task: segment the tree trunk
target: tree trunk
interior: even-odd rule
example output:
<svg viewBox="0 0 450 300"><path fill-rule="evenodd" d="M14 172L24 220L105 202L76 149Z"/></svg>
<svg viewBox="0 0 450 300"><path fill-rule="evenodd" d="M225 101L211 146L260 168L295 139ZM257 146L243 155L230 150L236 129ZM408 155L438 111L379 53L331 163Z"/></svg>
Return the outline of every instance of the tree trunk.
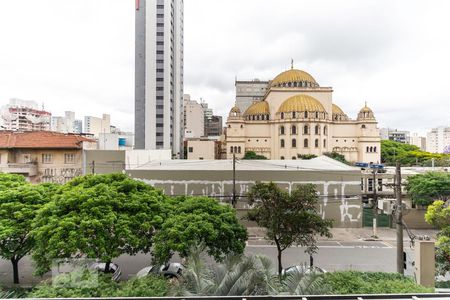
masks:
<svg viewBox="0 0 450 300"><path fill-rule="evenodd" d="M19 277L18 264L19 260L15 258L11 258L11 261L13 269L13 283L15 284L19 284Z"/></svg>
<svg viewBox="0 0 450 300"><path fill-rule="evenodd" d="M278 265L278 271L280 277L282 273L282 252L283 250L281 248L279 243L277 239L275 239L275 242L277 247L278 255L277 253Z"/></svg>

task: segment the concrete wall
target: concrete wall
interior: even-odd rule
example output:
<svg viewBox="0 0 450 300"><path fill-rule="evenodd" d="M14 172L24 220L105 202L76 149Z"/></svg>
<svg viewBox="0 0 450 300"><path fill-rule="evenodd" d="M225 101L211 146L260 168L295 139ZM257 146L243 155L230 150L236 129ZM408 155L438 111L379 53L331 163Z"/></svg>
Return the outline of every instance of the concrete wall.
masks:
<svg viewBox="0 0 450 300"><path fill-rule="evenodd" d="M83 174L104 174L120 172L124 171L125 165L125 157L126 151L122 150L85 150L83 153Z"/></svg>
<svg viewBox="0 0 450 300"><path fill-rule="evenodd" d="M239 199L237 207L242 212L249 208L247 203L246 194L256 181L272 181L288 191L294 189L296 185L304 183L312 183L316 185L320 195L320 212L322 217L334 219L334 227L362 227L362 213L360 195L360 171L348 171L344 172L334 171L299 171L295 170L277 171L263 171L237 170L236 175L236 188ZM140 179L158 188L162 188L167 195L203 195L217 198L224 202L229 202L231 198L233 189L232 176L232 171L223 170L129 170L126 172L134 178Z"/></svg>

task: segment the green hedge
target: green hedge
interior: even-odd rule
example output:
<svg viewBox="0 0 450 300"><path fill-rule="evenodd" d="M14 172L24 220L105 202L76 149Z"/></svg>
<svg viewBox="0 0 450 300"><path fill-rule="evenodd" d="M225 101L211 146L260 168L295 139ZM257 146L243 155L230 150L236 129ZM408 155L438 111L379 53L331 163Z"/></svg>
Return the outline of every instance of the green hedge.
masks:
<svg viewBox="0 0 450 300"><path fill-rule="evenodd" d="M371 272L345 271L340 272L333 272L324 274L325 283L331 286L331 294L381 294L404 293L426 293L435 291L431 288L427 288L417 284L410 277L405 277L397 273Z"/></svg>

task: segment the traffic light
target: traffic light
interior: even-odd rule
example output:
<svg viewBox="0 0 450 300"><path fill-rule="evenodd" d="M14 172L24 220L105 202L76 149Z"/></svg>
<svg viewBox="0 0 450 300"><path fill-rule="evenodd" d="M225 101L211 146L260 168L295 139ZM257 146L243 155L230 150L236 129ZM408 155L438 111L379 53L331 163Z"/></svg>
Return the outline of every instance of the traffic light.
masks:
<svg viewBox="0 0 450 300"><path fill-rule="evenodd" d="M407 268L407 258L405 250L403 253L403 266L406 271Z"/></svg>

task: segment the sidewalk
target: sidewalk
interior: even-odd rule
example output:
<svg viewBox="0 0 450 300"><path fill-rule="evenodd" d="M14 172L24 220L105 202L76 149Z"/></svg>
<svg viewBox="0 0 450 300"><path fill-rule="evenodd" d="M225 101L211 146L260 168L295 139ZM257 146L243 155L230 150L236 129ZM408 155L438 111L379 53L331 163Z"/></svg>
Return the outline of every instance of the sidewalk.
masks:
<svg viewBox="0 0 450 300"><path fill-rule="evenodd" d="M363 228L332 228L331 231L334 236L330 239L320 237L319 240L344 241L355 241L359 240L370 239L374 230L368 226ZM377 230L378 240L385 241L396 241L396 229L388 228L378 228ZM258 227L249 227L248 230L249 235L249 239L256 240L263 239L265 235L265 229ZM412 233L417 236L422 235L426 235L435 240L438 230L414 230L413 228ZM406 231L404 229L403 237L404 241L409 241L409 237Z"/></svg>

